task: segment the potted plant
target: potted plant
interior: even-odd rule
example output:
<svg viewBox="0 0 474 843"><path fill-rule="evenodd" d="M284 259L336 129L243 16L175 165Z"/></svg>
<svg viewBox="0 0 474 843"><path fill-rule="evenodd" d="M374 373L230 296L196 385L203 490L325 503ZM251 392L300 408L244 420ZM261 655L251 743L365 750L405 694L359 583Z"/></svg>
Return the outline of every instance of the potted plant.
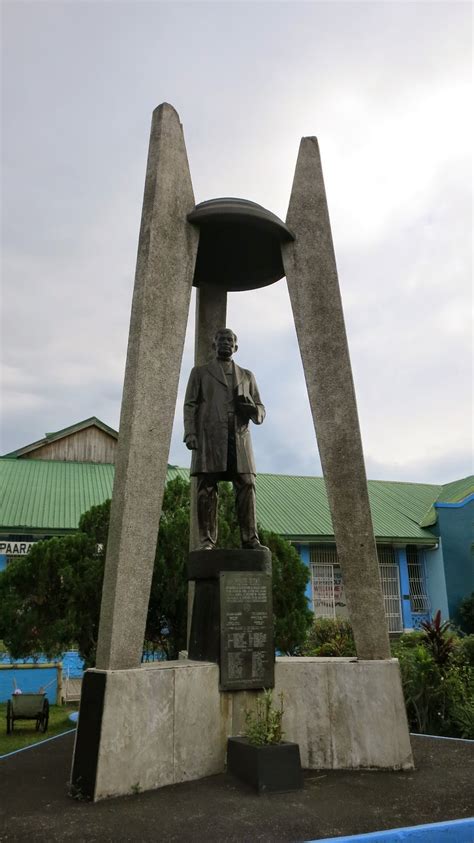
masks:
<svg viewBox="0 0 474 843"><path fill-rule="evenodd" d="M271 690L266 690L257 697L255 711L245 711L246 728L243 736L228 738L227 751L227 770L243 781L255 787L259 794L267 792L282 792L303 788L303 779L298 744L284 741L283 736L282 722L284 710L283 705L283 694L279 695L281 705L277 708L273 707L273 695Z"/></svg>

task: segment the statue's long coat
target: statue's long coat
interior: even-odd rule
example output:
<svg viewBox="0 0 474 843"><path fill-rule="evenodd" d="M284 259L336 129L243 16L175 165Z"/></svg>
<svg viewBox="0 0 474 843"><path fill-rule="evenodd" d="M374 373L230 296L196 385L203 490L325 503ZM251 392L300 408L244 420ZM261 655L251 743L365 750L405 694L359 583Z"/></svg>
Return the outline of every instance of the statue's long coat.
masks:
<svg viewBox="0 0 474 843"><path fill-rule="evenodd" d="M184 438L191 434L198 437L198 449L192 451L191 474L225 472L227 468L228 430L228 390L226 378L222 368L216 359L208 364L192 368L186 392L184 406ZM235 412L235 436L238 473L256 473L248 421ZM251 414L252 421L257 424L261 424L265 416L265 409L261 401L254 375L249 371L234 364L234 387L242 390L252 398L255 404Z"/></svg>

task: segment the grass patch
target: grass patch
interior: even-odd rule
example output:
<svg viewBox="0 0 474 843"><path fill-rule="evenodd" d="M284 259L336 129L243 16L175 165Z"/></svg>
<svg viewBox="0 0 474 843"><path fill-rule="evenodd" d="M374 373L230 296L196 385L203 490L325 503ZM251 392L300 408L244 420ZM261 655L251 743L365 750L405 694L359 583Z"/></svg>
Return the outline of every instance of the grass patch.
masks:
<svg viewBox="0 0 474 843"><path fill-rule="evenodd" d="M0 703L0 757L15 750L29 746L73 728L75 724L68 719L70 713L77 710L77 706L72 705L64 706L51 705L49 709L49 723L46 733L36 732L34 720L15 721L13 734L6 735L6 703Z"/></svg>

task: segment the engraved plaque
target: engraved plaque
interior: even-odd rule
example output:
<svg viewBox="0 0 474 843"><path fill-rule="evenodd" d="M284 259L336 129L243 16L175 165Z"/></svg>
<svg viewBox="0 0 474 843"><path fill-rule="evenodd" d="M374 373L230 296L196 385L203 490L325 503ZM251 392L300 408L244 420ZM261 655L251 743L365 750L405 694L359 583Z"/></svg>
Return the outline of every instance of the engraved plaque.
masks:
<svg viewBox="0 0 474 843"><path fill-rule="evenodd" d="M263 572L224 572L220 574L221 639L220 690L240 690L269 688L274 687L274 655L271 575Z"/></svg>

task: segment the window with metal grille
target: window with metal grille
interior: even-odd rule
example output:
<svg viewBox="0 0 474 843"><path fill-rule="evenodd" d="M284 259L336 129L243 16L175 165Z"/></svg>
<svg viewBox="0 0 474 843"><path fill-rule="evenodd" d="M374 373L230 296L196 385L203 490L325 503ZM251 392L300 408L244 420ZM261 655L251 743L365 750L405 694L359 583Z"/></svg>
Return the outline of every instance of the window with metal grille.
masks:
<svg viewBox="0 0 474 843"><path fill-rule="evenodd" d="M402 632L403 628L400 595L399 572L397 564L380 563L379 567L384 603L385 613L388 625L389 632Z"/></svg>
<svg viewBox="0 0 474 843"><path fill-rule="evenodd" d="M321 546L310 551L313 610L316 617L324 617L335 618L335 613L334 565L337 564L337 553L335 548Z"/></svg>
<svg viewBox="0 0 474 843"><path fill-rule="evenodd" d="M379 562L379 570L384 601L385 613L389 632L403 632L403 627L400 590L399 569L396 559L394 547L387 545L377 545L377 551Z"/></svg>
<svg viewBox="0 0 474 843"><path fill-rule="evenodd" d="M426 576L423 551L416 546L406 546L409 581L410 605L412 613L430 613L431 608L426 586Z"/></svg>
<svg viewBox="0 0 474 843"><path fill-rule="evenodd" d="M389 545L377 545L377 552L379 563L392 564L396 564L396 560L395 551L393 547Z"/></svg>
<svg viewBox="0 0 474 843"><path fill-rule="evenodd" d="M336 548L329 546L319 546L311 549L310 553L313 606L313 610L316 617L336 617L335 582L335 568L338 569L339 563ZM377 547L379 562L379 570L384 600L384 606L389 632L399 632L403 631L399 574L394 548L388 545Z"/></svg>

